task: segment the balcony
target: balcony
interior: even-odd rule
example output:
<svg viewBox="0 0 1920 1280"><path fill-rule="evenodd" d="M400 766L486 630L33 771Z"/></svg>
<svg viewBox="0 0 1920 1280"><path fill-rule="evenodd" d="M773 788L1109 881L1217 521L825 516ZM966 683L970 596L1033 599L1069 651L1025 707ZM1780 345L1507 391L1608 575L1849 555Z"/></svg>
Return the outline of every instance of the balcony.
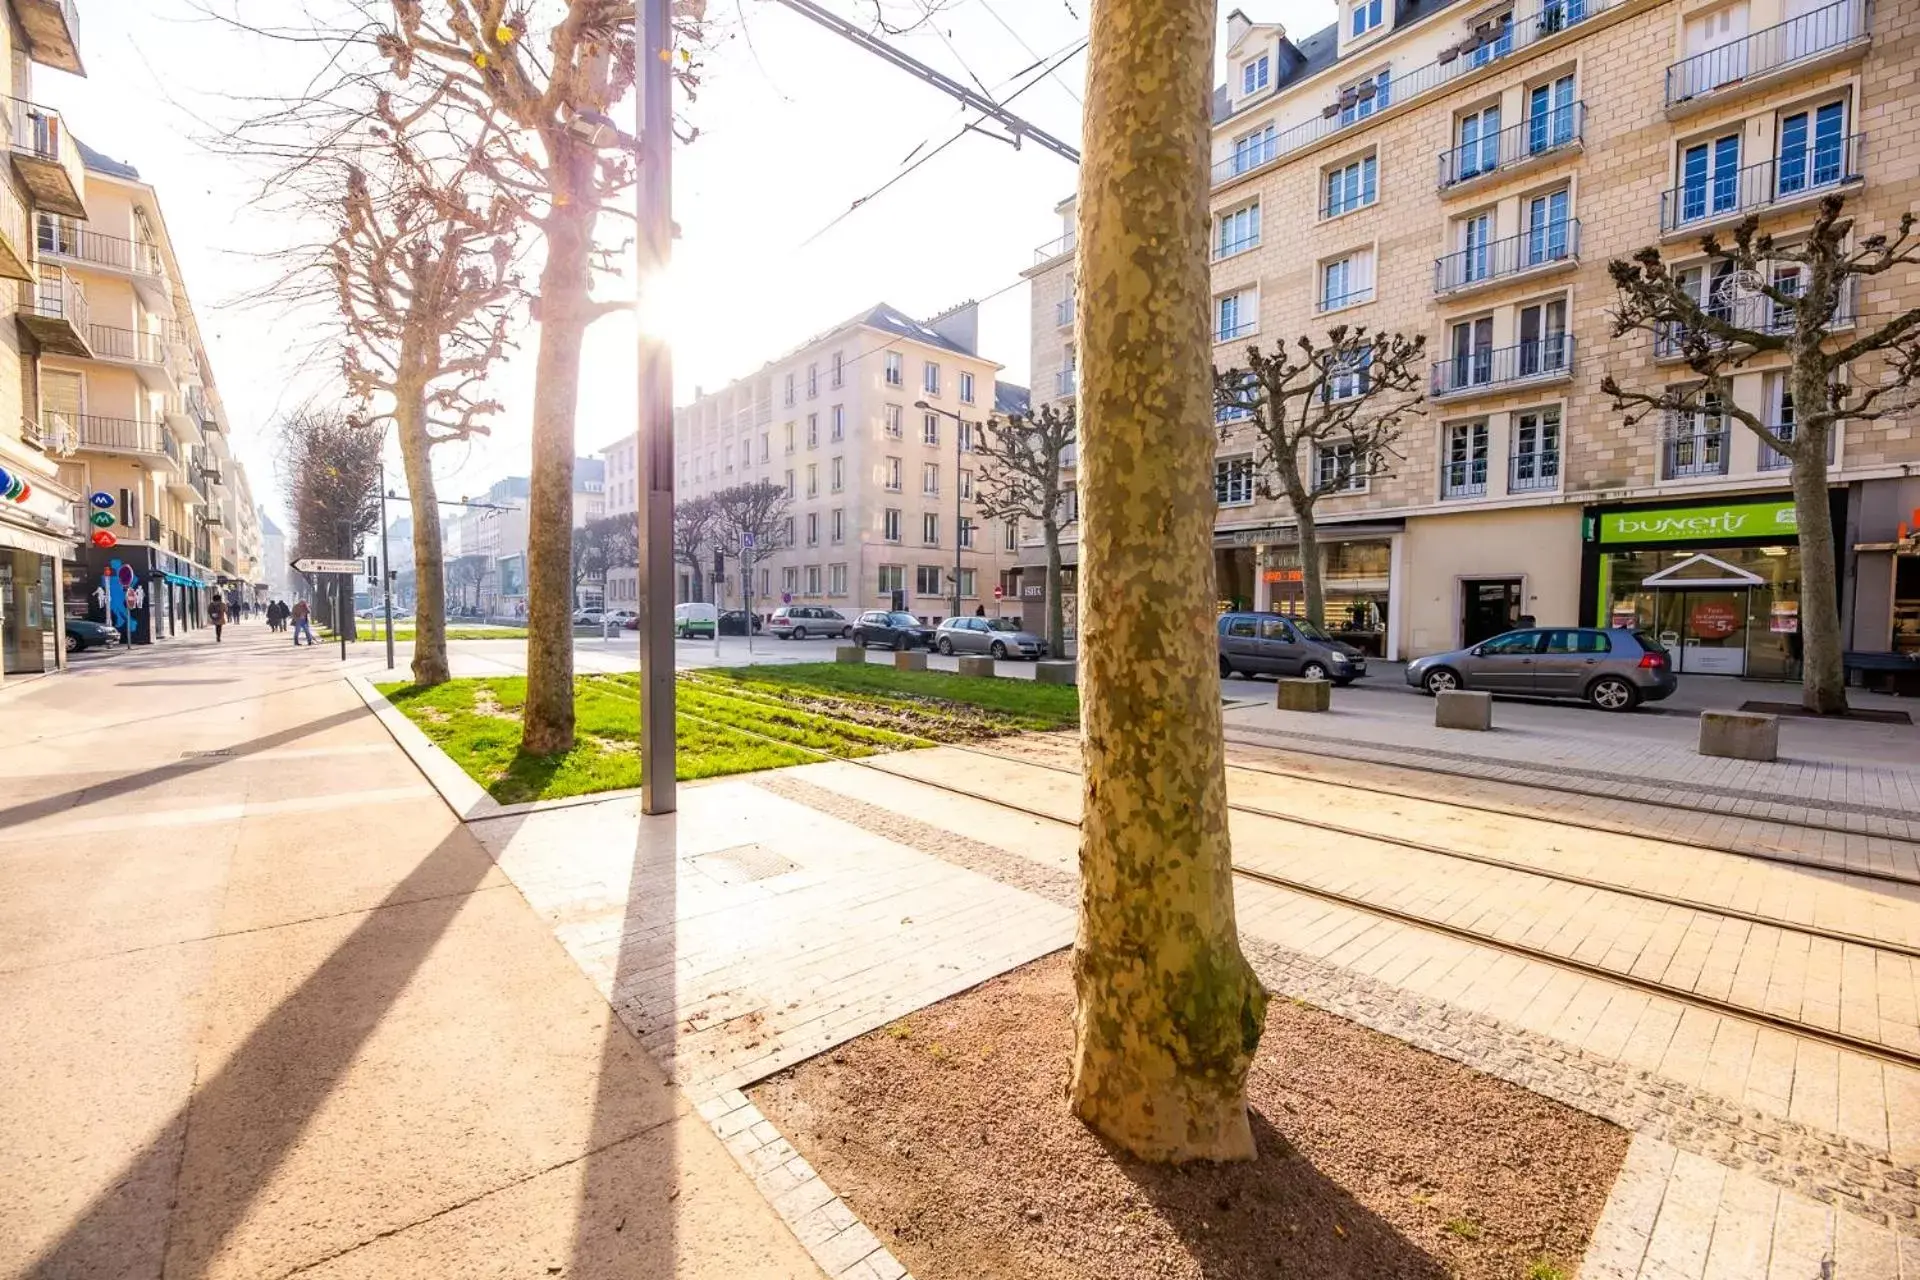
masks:
<svg viewBox="0 0 1920 1280"><path fill-rule="evenodd" d="M1577 265L1580 240L1580 219L1571 218L1541 224L1526 232L1465 249L1436 260L1434 290L1436 296L1458 295L1508 281Z"/></svg>
<svg viewBox="0 0 1920 1280"><path fill-rule="evenodd" d="M1584 102L1574 102L1568 106L1545 112L1466 145L1439 154L1438 189L1446 195L1476 188L1494 175L1523 173L1556 157L1579 152L1583 148Z"/></svg>
<svg viewBox="0 0 1920 1280"><path fill-rule="evenodd" d="M96 359L132 365L148 388L173 394L177 390L176 367L171 344L160 334L142 330L133 330L103 325L89 325L89 344Z"/></svg>
<svg viewBox="0 0 1920 1280"><path fill-rule="evenodd" d="M1776 303L1762 294L1710 300L1706 306L1707 313L1741 329L1772 335L1791 334L1796 327L1797 319L1794 308ZM1686 357L1686 327L1677 323L1663 323L1655 328L1654 350L1657 361L1678 360ZM1840 282L1834 312L1825 327L1830 330L1850 329L1856 321L1855 278L1850 277Z"/></svg>
<svg viewBox="0 0 1920 1280"><path fill-rule="evenodd" d="M7 99L9 107L10 143L14 165L36 208L85 220L88 216L84 201L84 170L77 146L67 132L62 117L53 109L16 99Z"/></svg>
<svg viewBox="0 0 1920 1280"><path fill-rule="evenodd" d="M93 355L88 340L90 315L86 294L76 279L59 267L44 265L40 267L38 283L17 314L19 322L47 353L83 357Z"/></svg>
<svg viewBox="0 0 1920 1280"><path fill-rule="evenodd" d="M1729 431L1724 419L1717 415L1674 414L1669 416L1662 452L1662 479L1671 480L1727 475L1729 456Z"/></svg>
<svg viewBox="0 0 1920 1280"><path fill-rule="evenodd" d="M221 459L206 447L192 449L191 458L195 474L213 485L223 485Z"/></svg>
<svg viewBox="0 0 1920 1280"><path fill-rule="evenodd" d="M1435 60L1378 85L1366 100L1372 105L1362 115L1358 90L1351 104L1343 96L1328 105L1321 116L1235 149L1233 154L1213 165L1210 179L1215 187L1237 179L1368 119L1391 106L1430 94L1490 64L1507 59L1617 6L1625 0L1549 0L1528 14L1501 25L1497 33L1470 36L1450 48L1442 50Z"/></svg>
<svg viewBox="0 0 1920 1280"><path fill-rule="evenodd" d="M1777 471L1790 469L1793 461L1763 440L1760 445L1758 467L1762 471ZM1840 423L1836 422L1830 427L1827 440L1826 461L1831 466L1835 461L1840 433ZM1790 421L1776 421L1768 423L1770 431L1785 441L1792 441L1794 433L1794 423Z"/></svg>
<svg viewBox="0 0 1920 1280"><path fill-rule="evenodd" d="M1817 144L1802 151L1735 170L1708 174L1661 193L1661 237L1670 240L1701 235L1710 230L1736 224L1750 214L1793 207L1819 200L1828 193L1860 184L1864 179L1860 161L1866 135L1857 134L1827 145Z"/></svg>
<svg viewBox="0 0 1920 1280"><path fill-rule="evenodd" d="M1072 327L1075 321L1075 303L1072 298L1057 300L1055 306L1055 327L1063 329Z"/></svg>
<svg viewBox="0 0 1920 1280"><path fill-rule="evenodd" d="M91 269L115 273L131 280L147 310L170 318L174 310L173 295L159 248L150 243L109 234L43 212L37 216L36 243L40 254L85 263Z"/></svg>
<svg viewBox="0 0 1920 1280"><path fill-rule="evenodd" d="M172 437L160 424L141 420L82 414L73 419L77 432L79 448L93 452L167 457L177 464L180 459L179 449Z"/></svg>
<svg viewBox="0 0 1920 1280"><path fill-rule="evenodd" d="M1374 291L1371 285L1337 294L1324 294L1315 300L1315 314L1324 314L1371 302L1374 297Z"/></svg>
<svg viewBox="0 0 1920 1280"><path fill-rule="evenodd" d="M1077 249L1077 230L1069 230L1059 237L1038 247L1035 252L1035 266L1045 264L1056 258L1071 254Z"/></svg>
<svg viewBox="0 0 1920 1280"><path fill-rule="evenodd" d="M177 531L169 530L167 534L167 547L176 556L183 558L191 558L193 553L192 543L185 536Z"/></svg>
<svg viewBox="0 0 1920 1280"><path fill-rule="evenodd" d="M32 242L29 236L26 210L9 182L0 181L0 276L30 283L36 279L32 266Z"/></svg>
<svg viewBox="0 0 1920 1280"><path fill-rule="evenodd" d="M1508 489L1510 493L1551 491L1558 488L1560 480L1560 455L1557 448L1545 448L1532 452L1515 453L1510 457Z"/></svg>
<svg viewBox="0 0 1920 1280"><path fill-rule="evenodd" d="M26 35L27 52L34 62L76 75L85 75L80 56L79 16L73 0L15 0L13 8Z"/></svg>
<svg viewBox="0 0 1920 1280"><path fill-rule="evenodd" d="M199 509L199 517L203 528L225 527L225 515L218 504L209 504Z"/></svg>
<svg viewBox="0 0 1920 1280"><path fill-rule="evenodd" d="M1489 348L1436 361L1430 371L1430 397L1437 401L1516 387L1538 385L1572 377L1575 339L1568 333L1500 348Z"/></svg>
<svg viewBox="0 0 1920 1280"><path fill-rule="evenodd" d="M1863 52L1871 39L1866 20L1869 0L1843 0L1670 65L1666 71L1666 116L1676 119L1789 76L1842 62Z"/></svg>
<svg viewBox="0 0 1920 1280"><path fill-rule="evenodd" d="M1444 463L1442 469L1441 496L1443 500L1453 500L1483 497L1487 494L1487 465L1484 456L1470 461L1457 461Z"/></svg>
<svg viewBox="0 0 1920 1280"><path fill-rule="evenodd" d="M1077 369L1069 367L1056 371L1055 376L1055 393L1057 397L1065 397L1077 394Z"/></svg>

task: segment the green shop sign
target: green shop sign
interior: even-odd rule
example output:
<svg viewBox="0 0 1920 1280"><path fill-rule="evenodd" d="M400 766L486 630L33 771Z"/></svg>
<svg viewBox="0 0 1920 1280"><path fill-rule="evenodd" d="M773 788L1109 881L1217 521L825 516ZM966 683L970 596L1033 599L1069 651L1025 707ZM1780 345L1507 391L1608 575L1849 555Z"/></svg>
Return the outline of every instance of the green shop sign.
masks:
<svg viewBox="0 0 1920 1280"><path fill-rule="evenodd" d="M1759 502L1665 509L1610 512L1599 517L1599 541L1604 544L1691 541L1731 538L1777 537L1797 539L1796 512L1790 496Z"/></svg>

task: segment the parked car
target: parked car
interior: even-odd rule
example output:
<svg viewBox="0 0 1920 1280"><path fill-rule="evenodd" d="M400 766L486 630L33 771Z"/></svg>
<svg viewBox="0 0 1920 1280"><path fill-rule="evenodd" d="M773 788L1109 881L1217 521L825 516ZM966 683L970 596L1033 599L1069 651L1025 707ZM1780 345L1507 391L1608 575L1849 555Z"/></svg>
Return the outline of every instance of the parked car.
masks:
<svg viewBox="0 0 1920 1280"><path fill-rule="evenodd" d="M854 643L864 648L877 645L897 650L916 648L931 649L935 643L936 629L924 624L913 615L905 612L871 611L859 615L852 636Z"/></svg>
<svg viewBox="0 0 1920 1280"><path fill-rule="evenodd" d="M602 610L593 608L584 608L573 611L572 620L575 626L600 626L604 616Z"/></svg>
<svg viewBox="0 0 1920 1280"><path fill-rule="evenodd" d="M1047 642L1041 637L1026 631L1010 619L976 617L947 618L936 629L936 645L942 654L988 654L996 658L1016 657L1037 660L1048 656Z"/></svg>
<svg viewBox="0 0 1920 1280"><path fill-rule="evenodd" d="M749 618L753 634L760 634L763 629L763 622L757 614L749 614L742 610L729 610L719 614L719 629L721 635L744 636L748 634Z"/></svg>
<svg viewBox="0 0 1920 1280"><path fill-rule="evenodd" d="M676 605L674 615L674 633L677 638L685 639L698 637L714 638L720 612L714 604L702 602L689 602Z"/></svg>
<svg viewBox="0 0 1920 1280"><path fill-rule="evenodd" d="M1643 632L1625 628L1529 628L1508 632L1465 649L1418 658L1406 665L1407 682L1432 694L1453 689L1473 689L1499 694L1584 700L1604 711L1628 711L1645 701L1662 700L1673 693L1678 683L1668 653L1655 638Z"/></svg>
<svg viewBox="0 0 1920 1280"><path fill-rule="evenodd" d="M68 653L80 652L90 648L110 646L118 643L120 638L116 629L106 624L82 618L70 618L65 623L65 648Z"/></svg>
<svg viewBox="0 0 1920 1280"><path fill-rule="evenodd" d="M810 636L851 636L854 623L836 610L821 606L783 605L776 608L765 628L781 639L805 640Z"/></svg>
<svg viewBox="0 0 1920 1280"><path fill-rule="evenodd" d="M637 612L632 610L614 610L603 614L603 625L609 625L628 630L637 630L639 625L639 616Z"/></svg>
<svg viewBox="0 0 1920 1280"><path fill-rule="evenodd" d="M1360 648L1336 639L1308 619L1261 613L1226 613L1218 619L1217 634L1220 676L1265 674L1329 680L1344 687L1367 674L1366 655Z"/></svg>

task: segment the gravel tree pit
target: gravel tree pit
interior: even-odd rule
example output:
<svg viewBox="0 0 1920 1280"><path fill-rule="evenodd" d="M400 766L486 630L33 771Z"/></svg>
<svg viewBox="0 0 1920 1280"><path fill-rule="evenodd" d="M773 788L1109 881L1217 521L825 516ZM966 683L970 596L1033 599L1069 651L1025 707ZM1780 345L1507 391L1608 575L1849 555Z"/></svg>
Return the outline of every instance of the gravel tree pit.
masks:
<svg viewBox="0 0 1920 1280"><path fill-rule="evenodd" d="M1232 1165L1146 1166L1121 1156L1070 1115L1065 1102L1073 997L1064 951L1011 972L774 1077L750 1092L754 1102L919 1280L1136 1280L1143 1277L1286 1280L1571 1280L1624 1157L1629 1135L1607 1122L1303 1004L1275 998L1248 1087L1259 1159Z"/></svg>

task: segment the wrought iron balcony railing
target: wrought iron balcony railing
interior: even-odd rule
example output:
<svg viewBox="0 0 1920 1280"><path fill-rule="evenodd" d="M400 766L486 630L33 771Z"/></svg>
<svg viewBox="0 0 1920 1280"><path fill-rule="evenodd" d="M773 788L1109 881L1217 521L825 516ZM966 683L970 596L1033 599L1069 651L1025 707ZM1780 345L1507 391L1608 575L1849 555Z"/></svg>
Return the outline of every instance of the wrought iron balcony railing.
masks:
<svg viewBox="0 0 1920 1280"><path fill-rule="evenodd" d="M1665 94L1667 108L1724 90L1867 40L1867 0L1841 0L1740 39L1671 64L1666 71Z"/></svg>
<svg viewBox="0 0 1920 1280"><path fill-rule="evenodd" d="M1436 399L1569 376L1573 367L1574 339L1571 334L1561 334L1500 348L1484 348L1470 353L1454 355L1434 362L1430 372L1430 395Z"/></svg>
<svg viewBox="0 0 1920 1280"><path fill-rule="evenodd" d="M1703 171L1661 194L1661 229L1664 234L1731 219L1863 180L1860 158L1866 135L1858 134L1842 139L1816 143L1797 151L1738 169Z"/></svg>
<svg viewBox="0 0 1920 1280"><path fill-rule="evenodd" d="M1443 191L1463 183L1583 145L1584 102L1577 102L1532 116L1516 124L1440 154L1438 187Z"/></svg>
<svg viewBox="0 0 1920 1280"><path fill-rule="evenodd" d="M1551 266L1578 262L1581 220L1573 217L1543 222L1522 233L1470 247L1435 260L1434 292L1437 296L1460 291Z"/></svg>

